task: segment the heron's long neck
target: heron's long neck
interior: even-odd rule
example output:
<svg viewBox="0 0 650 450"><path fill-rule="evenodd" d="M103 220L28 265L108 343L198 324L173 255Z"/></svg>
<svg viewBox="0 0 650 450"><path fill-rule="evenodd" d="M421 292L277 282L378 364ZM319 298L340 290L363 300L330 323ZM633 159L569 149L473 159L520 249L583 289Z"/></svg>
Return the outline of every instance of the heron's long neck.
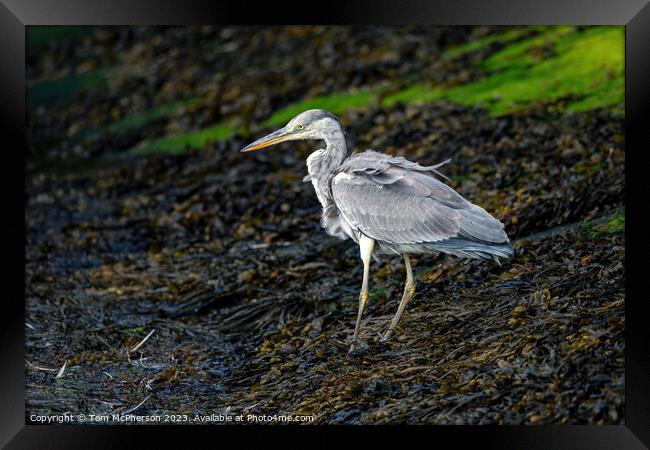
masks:
<svg viewBox="0 0 650 450"><path fill-rule="evenodd" d="M323 152L322 156L324 165L322 166L323 173L319 175L330 175L334 170L338 168L347 156L347 147L344 134L342 130L338 130L324 136L324 140L326 144L326 147Z"/></svg>
<svg viewBox="0 0 650 450"><path fill-rule="evenodd" d="M325 149L318 150L311 154L307 160L307 164L309 175L317 194L320 203L325 207L331 202L331 198L329 186L330 177L335 170L341 165L347 156L347 149L344 132L340 129L323 135L322 138L326 144Z"/></svg>

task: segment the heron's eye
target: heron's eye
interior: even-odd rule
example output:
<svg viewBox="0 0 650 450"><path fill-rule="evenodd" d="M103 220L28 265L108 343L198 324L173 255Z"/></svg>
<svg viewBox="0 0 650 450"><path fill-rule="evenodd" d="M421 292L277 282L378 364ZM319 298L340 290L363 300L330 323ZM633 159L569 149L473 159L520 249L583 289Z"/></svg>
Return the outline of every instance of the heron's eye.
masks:
<svg viewBox="0 0 650 450"><path fill-rule="evenodd" d="M304 125L302 124L297 124L295 128L298 130L302 130L304 129Z"/></svg>

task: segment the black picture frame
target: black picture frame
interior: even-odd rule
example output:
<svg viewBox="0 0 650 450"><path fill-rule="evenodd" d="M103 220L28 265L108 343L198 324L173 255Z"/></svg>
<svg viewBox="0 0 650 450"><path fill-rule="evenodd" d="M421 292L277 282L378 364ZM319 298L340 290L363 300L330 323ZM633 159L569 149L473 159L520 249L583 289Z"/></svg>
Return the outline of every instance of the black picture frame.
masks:
<svg viewBox="0 0 650 450"><path fill-rule="evenodd" d="M190 446L201 434L208 433L223 437L224 427L131 427L117 426L25 425L24 290L24 222L18 210L25 205L24 198L15 193L17 184L24 183L24 172L17 169L26 154L25 117L25 25L140 25L317 23L322 24L524 25L533 24L626 25L625 65L626 163L626 403L625 426L414 427L396 430L391 427L333 427L335 431L378 436L399 433L404 445L418 434L436 434L427 438L433 446L445 441L457 446L469 443L494 448L542 448L629 449L650 447L650 340L645 312L648 300L642 277L644 252L648 234L644 216L648 187L643 178L643 153L649 151L650 5L648 0L557 0L541 2L530 0L481 1L476 0L328 1L307 0L299 3L260 2L254 6L245 2L197 0L183 2L178 0L0 0L0 69L2 96L0 107L5 147L3 202L9 210L4 215L3 225L6 230L5 285L0 333L3 369L0 380L0 443L8 448L113 448L119 445L151 443L152 437L166 437L170 431ZM243 427L233 431L239 439L256 440L264 445L267 433L277 434L277 429L297 433L296 442L312 443L305 427L273 427L266 433L251 433Z"/></svg>

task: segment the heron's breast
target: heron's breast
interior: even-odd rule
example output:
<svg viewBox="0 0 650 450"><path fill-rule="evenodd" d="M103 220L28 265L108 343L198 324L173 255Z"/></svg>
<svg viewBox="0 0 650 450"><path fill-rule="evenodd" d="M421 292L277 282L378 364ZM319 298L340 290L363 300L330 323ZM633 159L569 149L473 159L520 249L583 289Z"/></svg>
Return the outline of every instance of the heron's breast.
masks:
<svg viewBox="0 0 650 450"><path fill-rule="evenodd" d="M356 241L358 240L357 237L352 228L341 216L328 216L324 209L321 224L327 233L330 235L344 240L350 238Z"/></svg>

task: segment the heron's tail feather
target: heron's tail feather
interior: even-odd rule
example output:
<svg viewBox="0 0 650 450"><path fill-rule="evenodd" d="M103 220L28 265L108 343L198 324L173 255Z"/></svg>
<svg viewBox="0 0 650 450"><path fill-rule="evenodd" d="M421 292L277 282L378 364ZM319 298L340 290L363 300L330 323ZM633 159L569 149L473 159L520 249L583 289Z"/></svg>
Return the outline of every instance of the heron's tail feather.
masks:
<svg viewBox="0 0 650 450"><path fill-rule="evenodd" d="M480 242L463 238L452 238L444 241L426 244L432 251L448 253L460 257L482 259L490 259L499 263L499 258L508 258L512 256L513 252L512 246L509 242L497 243Z"/></svg>

